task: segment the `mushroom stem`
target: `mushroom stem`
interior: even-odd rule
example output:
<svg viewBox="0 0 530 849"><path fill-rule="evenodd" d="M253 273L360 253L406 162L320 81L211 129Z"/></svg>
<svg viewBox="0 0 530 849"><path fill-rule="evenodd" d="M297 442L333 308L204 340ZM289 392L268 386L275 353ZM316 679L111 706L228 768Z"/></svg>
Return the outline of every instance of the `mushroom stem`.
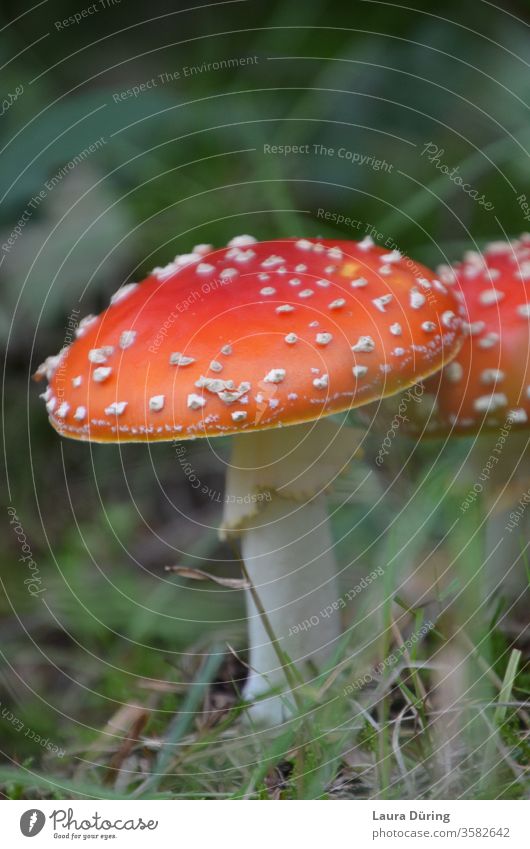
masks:
<svg viewBox="0 0 530 849"><path fill-rule="evenodd" d="M357 452L362 433L325 420L238 436L234 439L231 462L227 470L226 492L221 537L225 539L235 535L241 539L242 556L252 587L247 596L249 620L250 672L243 695L251 702L271 690L270 697L256 701L250 709L251 720L263 725L275 725L290 715L293 700L292 677L280 659L286 654L306 681L311 674L310 667L320 667L336 648L341 631L335 558L324 494ZM271 639L271 630L277 639Z"/></svg>
<svg viewBox="0 0 530 849"><path fill-rule="evenodd" d="M336 648L341 629L337 602L340 596L333 547L325 501L323 495L303 504L270 492L270 499L255 521L254 526L242 534L242 554L248 575L263 610L258 610L253 593L247 590L247 597L250 670L244 692L245 699L254 703L250 710L252 721L272 725L282 721L292 712L293 698L289 693L285 671L281 664L278 648L294 663L305 680L311 677L311 666L320 668ZM271 641L263 620L264 612L276 639L276 648ZM254 701L269 691L274 691L269 697Z"/></svg>

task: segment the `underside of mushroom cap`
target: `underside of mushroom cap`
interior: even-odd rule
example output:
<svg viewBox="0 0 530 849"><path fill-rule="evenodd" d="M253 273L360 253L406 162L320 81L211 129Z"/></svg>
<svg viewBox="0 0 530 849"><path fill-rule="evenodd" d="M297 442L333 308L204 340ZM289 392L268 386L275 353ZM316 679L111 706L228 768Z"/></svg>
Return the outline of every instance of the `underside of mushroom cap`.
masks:
<svg viewBox="0 0 530 849"><path fill-rule="evenodd" d="M365 432L351 427L339 426L328 417L316 421L286 428L270 429L251 436L240 434L234 439L231 459L227 471L221 537L225 539L228 531L239 530L249 526L269 500L272 491L282 498L304 503L320 495L328 489L356 455L362 454L359 448Z"/></svg>
<svg viewBox="0 0 530 849"><path fill-rule="evenodd" d="M454 357L460 344L462 318L453 292L424 267L394 252L376 247L369 238L357 243L291 239L260 243L244 235L218 251L202 245L152 273L142 284L127 284L116 292L107 311L81 321L73 344L41 365L36 375L50 380L44 396L51 423L61 435L82 440L109 442L184 439L252 431L305 422L365 404L398 391L435 372Z"/></svg>

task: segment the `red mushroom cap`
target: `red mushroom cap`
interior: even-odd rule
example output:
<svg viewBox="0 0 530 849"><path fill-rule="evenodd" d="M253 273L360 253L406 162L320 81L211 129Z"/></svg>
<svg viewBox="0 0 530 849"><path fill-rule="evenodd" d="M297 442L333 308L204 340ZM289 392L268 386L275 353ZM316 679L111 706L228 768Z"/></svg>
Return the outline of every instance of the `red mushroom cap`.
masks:
<svg viewBox="0 0 530 849"><path fill-rule="evenodd" d="M203 244L163 268L156 268L142 284L129 284L118 290L106 312L81 321L73 344L41 366L37 375L46 374L50 382L44 396L52 425L65 437L105 442L179 439L229 434L309 421L393 394L441 368L455 355L461 340L459 305L451 290L424 267L392 251L380 249L368 237L359 243L292 239L259 243L247 235L232 240L226 248L213 251Z"/></svg>
<svg viewBox="0 0 530 849"><path fill-rule="evenodd" d="M439 269L440 279L451 287L464 305L467 317L464 327L466 338L455 359L437 375L424 383L426 403L413 405L417 417L412 419L411 429L416 433L424 429L427 434L444 435L450 432L469 434L500 427L509 419L512 427L529 428L530 417L530 235L523 235L518 241L490 243L482 253L469 252L452 268L445 266Z"/></svg>

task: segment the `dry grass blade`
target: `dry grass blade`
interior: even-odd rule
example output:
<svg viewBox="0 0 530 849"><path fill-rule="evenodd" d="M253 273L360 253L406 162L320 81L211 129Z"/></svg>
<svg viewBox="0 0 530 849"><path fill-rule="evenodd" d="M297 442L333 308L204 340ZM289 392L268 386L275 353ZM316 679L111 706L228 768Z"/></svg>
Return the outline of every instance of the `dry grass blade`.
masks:
<svg viewBox="0 0 530 849"><path fill-rule="evenodd" d="M414 707L411 703L407 703L399 713L394 724L391 740L395 759L403 781L407 789L409 798L414 798L414 787L412 782L403 757L401 740L402 722L409 710L414 709Z"/></svg>
<svg viewBox="0 0 530 849"><path fill-rule="evenodd" d="M196 720L207 689L215 678L223 659L223 653L213 646L211 653L206 656L194 679L190 684L187 696L179 707L179 711L169 725L152 772L142 784L136 788L132 796L137 798L157 791L159 785L164 779L172 761L179 756L179 748L190 727Z"/></svg>
<svg viewBox="0 0 530 849"><path fill-rule="evenodd" d="M500 748L502 743L498 736L498 731L502 726L506 718L507 710L505 703L510 701L521 657L521 652L516 649L512 649L498 699L498 703L494 713L492 726L486 745L484 756L482 774L479 784L479 789L486 787L490 776L490 772L495 768L494 754L495 748ZM520 773L520 767L510 758L510 762L515 768L516 774Z"/></svg>
<svg viewBox="0 0 530 849"><path fill-rule="evenodd" d="M127 737L124 738L118 750L113 756L109 762L107 772L103 780L105 784L115 784L119 776L119 773L133 749L140 741L140 736L148 721L150 714L146 711L142 711L134 720L132 724L127 730Z"/></svg>
<svg viewBox="0 0 530 849"><path fill-rule="evenodd" d="M217 576L200 569L176 565L178 566L166 566L165 571L173 573L185 578L198 581L210 581L226 588L241 590L248 589L250 585L246 579L242 578L225 578Z"/></svg>
<svg viewBox="0 0 530 849"><path fill-rule="evenodd" d="M227 718L231 711L241 699L240 692L242 684L246 676L246 668L234 654L229 654L225 658L217 675L206 691L201 714L197 717L196 724L199 731L214 727Z"/></svg>
<svg viewBox="0 0 530 849"><path fill-rule="evenodd" d="M113 752L110 764L112 770L117 770L130 752L133 746L138 743L138 736L147 723L150 715L150 708L142 705L134 704L127 704L120 707L107 723L86 751L86 757L92 758L99 755ZM75 774L76 779L82 777L88 765L82 760Z"/></svg>

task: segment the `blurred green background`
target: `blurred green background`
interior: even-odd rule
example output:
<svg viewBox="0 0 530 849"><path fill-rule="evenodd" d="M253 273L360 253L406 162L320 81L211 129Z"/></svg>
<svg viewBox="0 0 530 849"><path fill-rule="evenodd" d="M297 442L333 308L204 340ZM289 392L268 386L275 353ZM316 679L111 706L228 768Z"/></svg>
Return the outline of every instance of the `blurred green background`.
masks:
<svg viewBox="0 0 530 849"><path fill-rule="evenodd" d="M202 654L219 640L245 651L244 609L241 593L170 577L163 566L177 562L238 576L231 551L219 545L215 531L221 505L191 488L171 445L109 447L64 441L50 427L31 375L42 360L63 345L69 314L99 312L122 282L137 280L200 241L220 245L242 232L264 239L297 235L355 239L376 228L382 245L387 239L428 266L450 261L488 241L515 236L528 227L519 195L529 193L530 11L527 2L504 2L502 10L487 2L412 3L405 8L374 0L351 2L220 2L188 11L169 3L98 2L90 6L49 0L26 12L16 2L3 2L0 17L3 103L0 184L0 339L5 352L3 423L6 504L16 509L46 590L37 600L27 593L17 539L4 515L1 559L0 702L25 725L22 731L4 716L0 729L5 762L69 778L88 768L86 751L123 702L146 703L152 696L148 679L171 682L150 721L149 733L156 738L179 703L179 685L194 675ZM376 513L368 508L384 487L377 481L356 492L359 470L350 471L336 502L355 492L333 516L345 584L370 570L415 536L401 560L414 561L414 552L437 534L441 519L429 513L442 479L467 450L463 442L440 458L435 447L419 458L408 446L396 448L393 463L408 462L397 491L389 490ZM199 442L189 448L190 461L208 486L222 492L227 444L218 440L219 458ZM441 172L438 161L457 173L491 205L487 210ZM404 508L403 490L424 468L430 480ZM28 728L66 750L60 761L25 734ZM305 153L267 152L269 145L309 145ZM390 511L403 507L398 526L387 533ZM7 786L8 796L28 792L13 779ZM436 162L422 152L429 143L439 150ZM336 225L338 214L356 220L356 226ZM500 657L506 649L501 632L495 636ZM19 236L7 243L22 218Z"/></svg>

